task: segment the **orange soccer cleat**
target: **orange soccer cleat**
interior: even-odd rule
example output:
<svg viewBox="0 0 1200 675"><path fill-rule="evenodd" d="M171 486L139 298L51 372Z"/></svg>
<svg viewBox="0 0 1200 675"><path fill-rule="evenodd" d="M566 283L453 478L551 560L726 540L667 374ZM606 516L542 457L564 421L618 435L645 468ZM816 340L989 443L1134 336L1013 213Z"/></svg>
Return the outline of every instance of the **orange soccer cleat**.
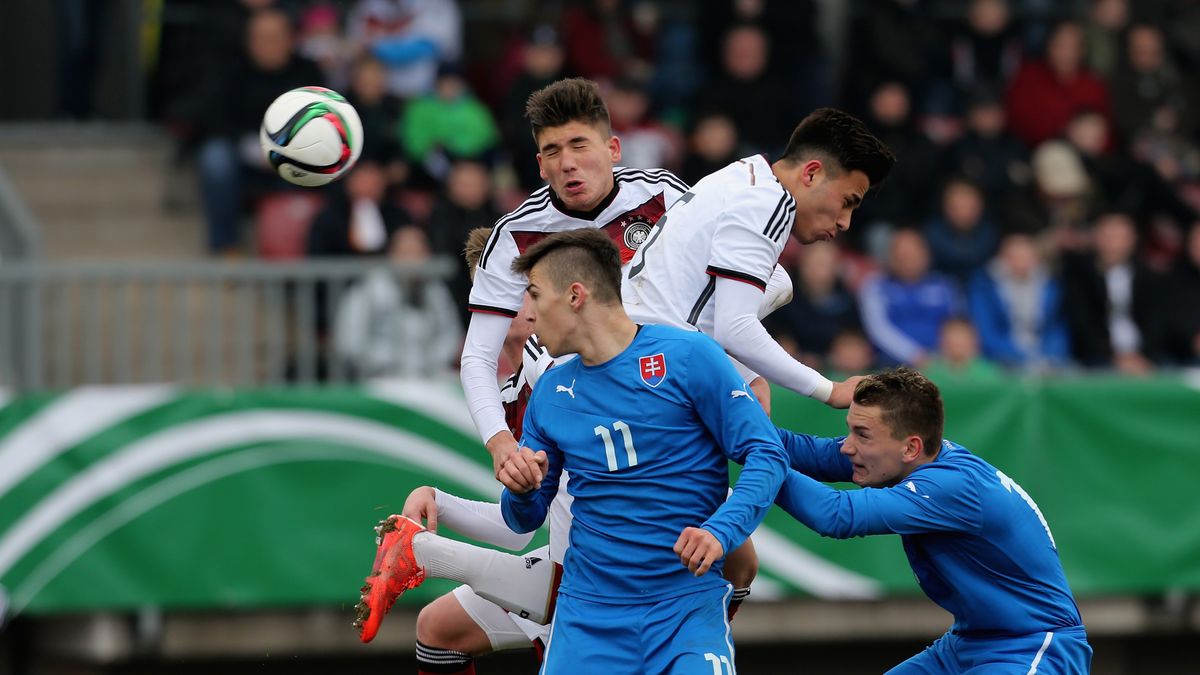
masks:
<svg viewBox="0 0 1200 675"><path fill-rule="evenodd" d="M360 590L361 598L356 607L355 628L359 630L362 643L370 642L378 631L384 617L402 593L419 585L425 580L425 572L416 562L412 545L414 536L426 529L415 521L400 515L391 515L376 526L378 549L371 572Z"/></svg>

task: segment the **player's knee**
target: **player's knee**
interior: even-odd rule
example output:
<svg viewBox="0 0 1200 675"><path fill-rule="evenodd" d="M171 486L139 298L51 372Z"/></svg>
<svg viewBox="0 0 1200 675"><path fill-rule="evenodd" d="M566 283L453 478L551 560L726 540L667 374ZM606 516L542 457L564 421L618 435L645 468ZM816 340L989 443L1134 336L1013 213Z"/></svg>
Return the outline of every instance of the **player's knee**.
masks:
<svg viewBox="0 0 1200 675"><path fill-rule="evenodd" d="M477 655L491 651L491 646L486 634L468 615L452 594L446 594L422 608L418 615L416 623L416 636L418 641L426 645Z"/></svg>

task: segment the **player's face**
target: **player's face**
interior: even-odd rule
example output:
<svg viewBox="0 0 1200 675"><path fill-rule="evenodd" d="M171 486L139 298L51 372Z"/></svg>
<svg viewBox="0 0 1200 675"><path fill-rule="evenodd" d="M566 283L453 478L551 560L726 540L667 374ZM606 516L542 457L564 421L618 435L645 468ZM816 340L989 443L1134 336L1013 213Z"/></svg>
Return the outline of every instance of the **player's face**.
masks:
<svg viewBox="0 0 1200 675"><path fill-rule="evenodd" d="M525 343L534 332L534 323L532 313L532 304L529 295L526 293L522 306L513 320L508 331L505 342L506 347L512 345L521 345Z"/></svg>
<svg viewBox="0 0 1200 675"><path fill-rule="evenodd" d="M888 487L896 484L907 476L915 466L905 460L906 451L910 449L909 439L895 439L891 428L882 418L882 409L876 406L863 406L852 402L847 415L848 434L841 450L853 464L852 482L863 487Z"/></svg>
<svg viewBox="0 0 1200 675"><path fill-rule="evenodd" d="M576 315L570 301L570 288L560 292L547 277L540 264L534 266L530 272L527 293L529 315L539 339L551 355L556 357L575 352L572 346L572 338Z"/></svg>
<svg viewBox="0 0 1200 675"><path fill-rule="evenodd" d="M543 128L537 136L540 175L564 204L572 210L588 211L600 204L613 188L613 166L621 158L619 138L612 136L606 136L594 126L580 122L570 122L561 126Z"/></svg>
<svg viewBox="0 0 1200 675"><path fill-rule="evenodd" d="M792 234L803 244L833 240L838 233L849 229L852 213L860 204L870 186L869 180L865 173L858 170L836 173L823 169L813 174L805 174L801 179L799 194L793 193L797 200L798 208Z"/></svg>

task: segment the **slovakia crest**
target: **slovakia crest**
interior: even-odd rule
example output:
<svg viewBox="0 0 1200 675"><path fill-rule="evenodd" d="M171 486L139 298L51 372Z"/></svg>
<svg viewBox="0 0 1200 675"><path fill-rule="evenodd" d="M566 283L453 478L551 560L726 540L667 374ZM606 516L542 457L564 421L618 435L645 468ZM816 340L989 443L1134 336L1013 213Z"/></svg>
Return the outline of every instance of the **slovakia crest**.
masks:
<svg viewBox="0 0 1200 675"><path fill-rule="evenodd" d="M653 355L640 357L639 362L641 379L650 387L657 387L665 378L667 374L667 369L663 352Z"/></svg>

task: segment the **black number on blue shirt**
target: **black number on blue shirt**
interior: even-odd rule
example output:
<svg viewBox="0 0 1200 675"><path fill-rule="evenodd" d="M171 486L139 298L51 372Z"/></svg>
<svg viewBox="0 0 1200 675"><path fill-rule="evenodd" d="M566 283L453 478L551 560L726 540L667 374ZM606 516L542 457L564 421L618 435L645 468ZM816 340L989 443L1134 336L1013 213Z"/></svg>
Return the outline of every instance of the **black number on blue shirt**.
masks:
<svg viewBox="0 0 1200 675"><path fill-rule="evenodd" d="M611 433L605 426L595 426L594 431L595 435L600 436L604 445L609 472L618 470L616 451ZM633 442L631 431L628 425L622 421L615 421L612 426L622 434L629 467L637 466L637 457Z"/></svg>
<svg viewBox="0 0 1200 675"><path fill-rule="evenodd" d="M639 250L641 257L638 263L630 269L629 278L631 279L638 275L645 268L645 249L648 249L657 239L666 225L669 213L662 216L655 224L652 237L642 245ZM683 194L671 207L671 209L680 204L685 204L690 201L695 195L689 191Z"/></svg>

